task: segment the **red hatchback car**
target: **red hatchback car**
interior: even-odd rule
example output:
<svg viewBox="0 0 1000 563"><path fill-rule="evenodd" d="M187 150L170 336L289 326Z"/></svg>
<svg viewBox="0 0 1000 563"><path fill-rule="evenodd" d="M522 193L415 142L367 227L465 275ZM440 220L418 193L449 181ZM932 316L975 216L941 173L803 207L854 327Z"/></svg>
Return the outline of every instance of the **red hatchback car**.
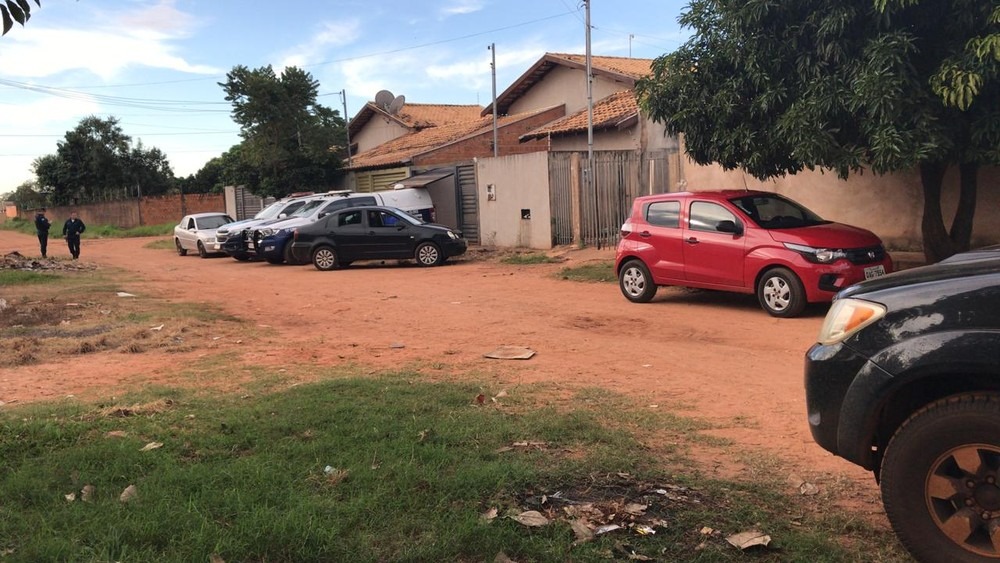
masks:
<svg viewBox="0 0 1000 563"><path fill-rule="evenodd" d="M892 261L878 237L868 230L824 220L796 202L777 194L760 191L727 190L723 191L666 193L635 198L630 216L621 227L621 239L617 247L616 268L622 294L632 302L649 302L659 286L671 285L756 294L762 307L774 317L793 317L800 313L808 302L829 302L837 292L859 281L882 276L892 271Z"/></svg>

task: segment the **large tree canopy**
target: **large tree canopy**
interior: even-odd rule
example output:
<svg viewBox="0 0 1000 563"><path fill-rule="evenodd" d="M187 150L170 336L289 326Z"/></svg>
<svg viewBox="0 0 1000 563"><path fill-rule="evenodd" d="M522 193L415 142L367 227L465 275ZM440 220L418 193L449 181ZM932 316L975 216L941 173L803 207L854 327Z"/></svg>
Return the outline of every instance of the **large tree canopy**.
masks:
<svg viewBox="0 0 1000 563"><path fill-rule="evenodd" d="M970 40L992 33L993 8L980 0L891 0L883 12L870 0L801 0L793 3L768 0L693 0L679 21L696 33L681 49L655 60L651 77L641 80L636 90L645 111L674 134L684 133L688 155L699 164L717 163L727 169L741 168L761 180L817 167L835 170L842 178L867 168L879 173L920 168L924 192L923 239L927 258L936 260L969 246L975 203L978 166L1000 163L1000 83L986 67L975 93L962 104L948 103L935 89L935 79L951 59L964 57ZM959 165L962 187L958 209L950 232L945 228L940 205L941 184L947 167Z"/></svg>
<svg viewBox="0 0 1000 563"><path fill-rule="evenodd" d="M295 67L288 67L278 77L270 66L251 70L240 65L227 74L227 81L220 84L226 92L226 99L233 104L232 118L240 125L243 141L237 155L241 165L251 168L241 172L243 183L257 195L283 196L293 192L328 189L341 173L340 157L330 149L336 146L344 146L345 122L336 111L317 103L318 84L309 73Z"/></svg>
<svg viewBox="0 0 1000 563"><path fill-rule="evenodd" d="M145 149L141 142L133 146L130 137L125 134L114 117L103 119L91 116L81 120L77 127L66 133L65 138L57 143L57 153L35 159L34 169L38 182L50 195L52 204L58 205L117 199L125 195L156 195L167 193L174 181L173 173L164 153L157 148Z"/></svg>

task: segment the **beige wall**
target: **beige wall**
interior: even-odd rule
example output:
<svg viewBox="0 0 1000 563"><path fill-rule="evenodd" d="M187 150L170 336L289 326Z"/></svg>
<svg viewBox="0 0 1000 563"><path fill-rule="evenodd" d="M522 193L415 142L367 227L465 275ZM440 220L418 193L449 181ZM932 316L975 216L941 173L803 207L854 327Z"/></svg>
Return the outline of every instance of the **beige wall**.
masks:
<svg viewBox="0 0 1000 563"><path fill-rule="evenodd" d="M490 246L547 249L552 247L548 179L548 154L544 152L493 158L477 159L480 235L481 245ZM521 219L521 209L531 209L531 219ZM495 200L488 200L488 185L494 185Z"/></svg>
<svg viewBox="0 0 1000 563"><path fill-rule="evenodd" d="M648 120L644 120L631 127L621 130L603 130L594 132L594 150L644 150L648 152L663 150L677 150L679 144L676 137L666 136L664 126ZM552 139L550 147L551 151L587 151L587 137L586 133L576 135L561 136Z"/></svg>
<svg viewBox="0 0 1000 563"><path fill-rule="evenodd" d="M351 138L352 143L356 143L358 148L354 154L359 154L391 140L395 139L410 131L398 123L383 116L379 115L375 115L362 127L360 131Z"/></svg>
<svg viewBox="0 0 1000 563"><path fill-rule="evenodd" d="M556 66L541 80L514 102L507 113L511 115L564 104L567 116L587 107L585 71ZM628 88L630 86L596 75L592 89L593 98L595 102L614 93Z"/></svg>
<svg viewBox="0 0 1000 563"><path fill-rule="evenodd" d="M760 181L741 171L723 171L718 165L700 166L683 157L682 189L691 190L728 189L762 189L783 194L803 204L824 218L865 228L875 232L891 250L922 251L921 222L923 199L919 175L916 171L880 176L871 173L853 174L845 182L830 172L810 171L767 181ZM976 215L973 233L973 247L1000 242L1000 221L997 216L1000 205L1000 167L980 170ZM942 200L946 225L950 225L956 207L958 178L957 169L951 169L945 179L945 188Z"/></svg>

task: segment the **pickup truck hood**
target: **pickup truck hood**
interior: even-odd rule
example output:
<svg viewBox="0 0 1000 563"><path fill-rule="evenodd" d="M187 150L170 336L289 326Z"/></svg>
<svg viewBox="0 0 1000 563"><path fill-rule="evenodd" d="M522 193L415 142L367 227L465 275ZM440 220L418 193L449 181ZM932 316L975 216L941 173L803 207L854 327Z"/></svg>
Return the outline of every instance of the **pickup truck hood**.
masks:
<svg viewBox="0 0 1000 563"><path fill-rule="evenodd" d="M872 232L865 229L839 223L831 222L818 225L786 229L772 229L768 231L776 242L800 244L816 248L842 249L855 248L862 248L881 245L882 241Z"/></svg>
<svg viewBox="0 0 1000 563"><path fill-rule="evenodd" d="M973 283L983 283L972 281L979 276L994 276L1000 283L1000 252L973 251L957 255L939 263L900 271L881 277L859 283L841 292L838 297L858 296L883 290L915 285L954 280Z"/></svg>
<svg viewBox="0 0 1000 563"><path fill-rule="evenodd" d="M218 231L227 232L234 230L240 230L250 223L254 222L259 220L252 219L246 219L226 224L221 226L217 229Z"/></svg>

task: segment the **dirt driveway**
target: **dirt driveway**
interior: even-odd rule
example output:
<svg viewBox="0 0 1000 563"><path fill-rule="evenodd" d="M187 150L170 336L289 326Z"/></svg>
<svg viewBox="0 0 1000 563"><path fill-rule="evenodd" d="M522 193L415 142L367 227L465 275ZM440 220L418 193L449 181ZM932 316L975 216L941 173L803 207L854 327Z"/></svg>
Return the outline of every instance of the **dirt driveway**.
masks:
<svg viewBox="0 0 1000 563"><path fill-rule="evenodd" d="M815 338L825 310L819 307L801 318L780 320L763 313L753 297L663 288L651 304L639 305L626 302L615 285L569 282L553 275L565 266L614 257L610 251L565 250L562 264L514 266L472 256L438 268L423 269L412 265L363 265L325 273L308 266L276 266L263 263L238 263L228 258L202 259L144 247L154 239L84 240L81 260L135 272L135 282L124 291L216 305L257 325L262 342L250 338L236 346L247 364L286 366L352 364L382 369L394 366L419 369L445 378L450 372L476 375L509 392L521 384L551 381L568 388L600 386L633 396L645 408L676 409L680 414L705 419L719 426L711 433L733 439L735 452L777 454L790 472L817 483L853 482L853 508L877 515L881 510L871 475L824 452L811 441L806 422L802 373L803 355ZM148 356L110 363L104 358L79 357L67 378L67 366L38 365L0 371L0 400L24 402L123 386L168 376L178 357ZM0 230L0 254L14 251L35 256L38 242L33 237ZM538 354L529 361L484 360L482 354L501 345L528 346ZM709 471L732 472L733 462L720 452L701 453Z"/></svg>

